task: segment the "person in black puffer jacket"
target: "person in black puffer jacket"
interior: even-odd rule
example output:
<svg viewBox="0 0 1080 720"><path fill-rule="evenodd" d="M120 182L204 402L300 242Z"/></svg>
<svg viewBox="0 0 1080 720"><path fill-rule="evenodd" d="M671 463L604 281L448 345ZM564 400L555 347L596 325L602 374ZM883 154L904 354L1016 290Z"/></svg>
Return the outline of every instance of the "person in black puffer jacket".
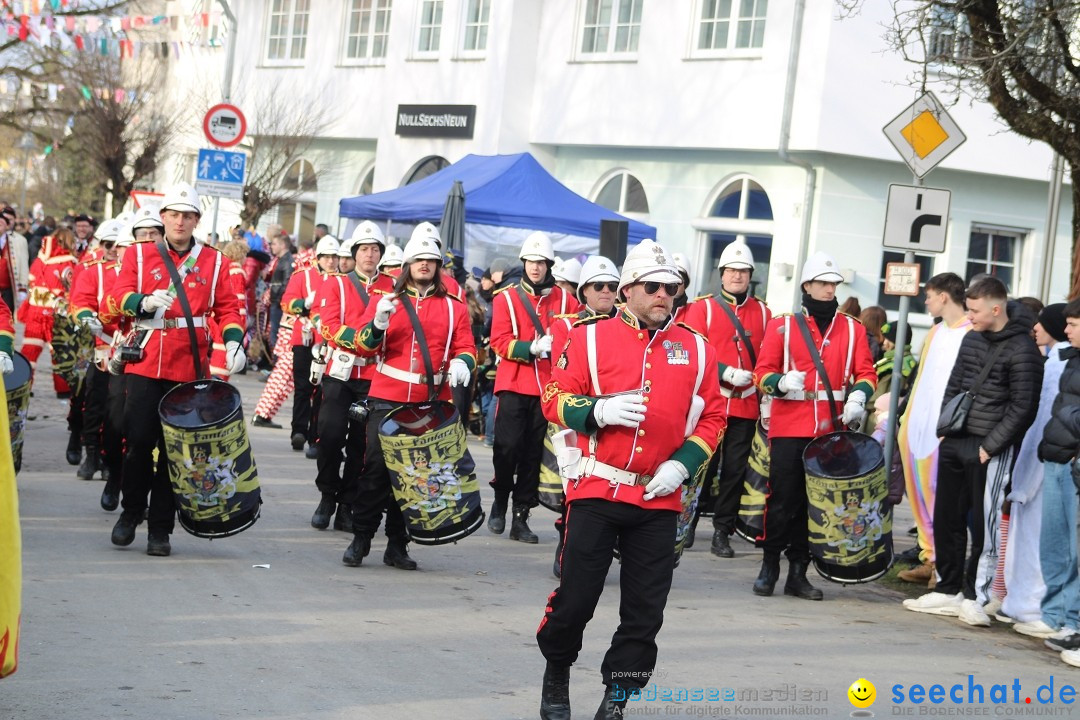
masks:
<svg viewBox="0 0 1080 720"><path fill-rule="evenodd" d="M1077 577L1077 489L1080 485L1080 470L1077 466L1077 457L1080 452L1080 300L1073 300L1064 307L1065 333L1071 346L1058 352L1066 363L1059 382L1059 391L1054 400L1051 417L1045 428L1038 449L1038 455L1043 464L1043 509L1040 533L1040 558L1046 590L1041 603L1042 620L1049 628L1057 630L1072 624L1068 621L1080 614L1080 581ZM1080 637L1073 629L1071 637L1060 641L1065 650L1061 654L1062 661L1080 667Z"/></svg>
<svg viewBox="0 0 1080 720"><path fill-rule="evenodd" d="M1036 415L1043 374L1043 359L1031 335L1035 321L1032 312L1017 302L1007 302L1007 290L999 279L987 276L973 283L966 292L967 312L973 328L963 341L943 398L942 411L956 395L970 390L987 362L994 360L987 377L975 397L962 436L942 439L939 452L934 520L938 581L934 592L903 603L908 609L932 614L955 615L972 625L989 626L989 618L983 609L995 565L989 566L989 578L981 578L977 590L975 586L986 527L995 532L1001 497L1008 477L1013 447L1020 443ZM966 570L964 565L969 509L976 520L972 528L972 551ZM995 483L990 506L984 508L984 493L992 457ZM988 538L990 553L996 554L995 538Z"/></svg>

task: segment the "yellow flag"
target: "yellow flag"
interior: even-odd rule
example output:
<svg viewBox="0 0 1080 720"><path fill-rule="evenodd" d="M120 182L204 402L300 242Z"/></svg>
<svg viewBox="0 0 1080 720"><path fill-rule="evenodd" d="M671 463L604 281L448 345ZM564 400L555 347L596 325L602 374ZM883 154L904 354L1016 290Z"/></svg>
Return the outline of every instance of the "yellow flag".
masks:
<svg viewBox="0 0 1080 720"><path fill-rule="evenodd" d="M0 678L12 674L17 669L17 662L21 600L22 560L16 479L10 443L0 442ZM6 391L0 381L0 439L9 438Z"/></svg>

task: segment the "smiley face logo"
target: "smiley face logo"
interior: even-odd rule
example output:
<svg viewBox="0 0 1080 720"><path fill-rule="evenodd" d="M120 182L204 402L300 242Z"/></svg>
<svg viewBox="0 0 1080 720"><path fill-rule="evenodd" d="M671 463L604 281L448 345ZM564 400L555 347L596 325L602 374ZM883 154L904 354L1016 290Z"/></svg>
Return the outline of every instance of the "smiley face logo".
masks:
<svg viewBox="0 0 1080 720"><path fill-rule="evenodd" d="M864 678L860 678L851 685L848 690L848 698L852 705L857 708L867 708L871 706L876 698L876 689L874 685Z"/></svg>

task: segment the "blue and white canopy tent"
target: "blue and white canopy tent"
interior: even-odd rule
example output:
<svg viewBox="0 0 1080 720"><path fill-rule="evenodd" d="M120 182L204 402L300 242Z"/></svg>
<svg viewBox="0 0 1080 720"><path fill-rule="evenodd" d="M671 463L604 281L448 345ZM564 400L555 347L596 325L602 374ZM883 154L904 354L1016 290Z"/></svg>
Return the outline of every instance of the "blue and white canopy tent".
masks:
<svg viewBox="0 0 1080 720"><path fill-rule="evenodd" d="M415 183L394 190L341 199L338 213L344 221L343 237L347 237L361 220L368 219L384 224L388 235L406 239L416 224L425 220L438 224L442 217L447 195L456 179L461 181L465 190L466 266L486 267L495 256L515 257L526 236L537 229L551 235L555 250L561 256L571 256L598 252L601 219L621 220L629 222L629 244L634 245L646 238L656 239L656 228L627 218L591 202L568 189L551 175L528 153L511 155L480 156L471 155Z"/></svg>

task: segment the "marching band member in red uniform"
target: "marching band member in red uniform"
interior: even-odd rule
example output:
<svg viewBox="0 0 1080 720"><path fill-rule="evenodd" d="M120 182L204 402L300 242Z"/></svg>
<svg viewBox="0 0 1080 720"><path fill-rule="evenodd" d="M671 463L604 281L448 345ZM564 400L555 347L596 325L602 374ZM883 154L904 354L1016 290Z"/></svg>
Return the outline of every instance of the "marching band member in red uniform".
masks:
<svg viewBox="0 0 1080 720"><path fill-rule="evenodd" d="M0 302L0 373L5 375L14 371L13 359L14 347L14 321L11 309L6 302Z"/></svg>
<svg viewBox="0 0 1080 720"><path fill-rule="evenodd" d="M627 302L613 319L587 319L576 324L553 369L543 397L545 416L577 432L576 447L559 459L567 485L567 512L561 583L551 596L536 636L547 663L542 689L541 718L569 720L569 672L581 649L583 633L601 595L616 542L621 552L620 623L600 669L607 690L595 718L622 718L628 693L646 686L655 666L659 632L674 570L676 527L683 487L709 459L726 427L712 350L699 335L672 320L672 304L680 282L679 272L661 246L648 239L629 251L617 290Z"/></svg>
<svg viewBox="0 0 1080 720"><path fill-rule="evenodd" d="M802 269L803 307L800 315L783 314L769 321L754 375L758 388L773 397L769 430L770 456L769 490L764 519L764 535L757 543L764 550L763 562L752 592L766 597L772 594L779 575L780 553L786 550L789 569L784 594L819 601L824 595L805 578L810 559L807 520L807 501L803 452L813 439L833 431L835 418L840 415L843 426L858 424L865 416L865 402L874 392L877 377L863 326L858 320L837 311L836 288L843 278L834 259L822 251L809 258ZM819 354L833 393L831 397L816 368L812 352ZM800 325L805 322L815 346L813 350L806 344Z"/></svg>
<svg viewBox="0 0 1080 720"><path fill-rule="evenodd" d="M766 326L773 315L767 306L750 295L750 281L754 267L751 251L743 242L733 242L724 248L718 263L721 273L721 289L717 295L699 298L687 307L685 323L706 337L716 354L721 385L720 390L727 411L728 423L721 452L714 454L703 483L708 488L719 470L718 493L713 499L714 527L711 552L721 558L735 557L728 538L733 534L741 497L744 476L759 415L759 396L753 381L753 369L760 354Z"/></svg>
<svg viewBox="0 0 1080 720"><path fill-rule="evenodd" d="M229 273L231 285L238 298L242 327L246 327L247 323L246 284L246 274L243 269L243 264L246 257L247 245L242 241L229 241L219 248L224 257L229 261ZM211 316L209 320L212 338L212 350L210 362L210 376L227 382L230 376L226 368L226 349L222 325L215 316Z"/></svg>
<svg viewBox="0 0 1080 720"><path fill-rule="evenodd" d="M42 247L37 258L31 264L29 274L29 295L18 310L18 316L25 326L21 353L30 361L32 368L36 368L37 361L46 345L51 344L54 313L58 304L68 296L68 289L64 286L70 279L76 260L72 253L73 235L68 229L60 228L51 236L44 238ZM60 375L53 373L54 389L59 397L67 397L71 391L68 385Z"/></svg>
<svg viewBox="0 0 1080 720"><path fill-rule="evenodd" d="M197 379L196 362L205 375L210 345L207 317L213 312L222 324L226 346L226 368L230 374L241 371L246 364L238 300L229 279L229 261L213 248L192 238L201 216L198 193L188 184L180 183L163 196L161 215L165 229L164 243L136 243L126 255L116 284L106 297L106 310L102 323L113 322L122 315L133 318L142 358L125 363L126 401L124 407L125 456L123 464L122 513L112 532L112 543L123 547L132 543L149 501L147 555L166 556L171 553L169 537L175 524L175 508L168 474L161 423L157 408L163 395L178 384ZM188 321L177 299L165 258L178 269L193 314L192 320ZM196 329L197 351L193 356L188 328L190 321ZM159 462L154 470L153 449L159 449Z"/></svg>
<svg viewBox="0 0 1080 720"><path fill-rule="evenodd" d="M489 530L498 535L504 531L506 510L512 496L514 510L509 539L527 543L538 543L538 538L527 525L530 510L538 504L538 483L547 423L541 407L540 397L550 375L553 344L551 329L553 318L558 315L579 312L579 302L556 285L551 272L555 257L550 238L542 232L534 232L526 238L519 255L525 267L522 280L501 290L493 297L490 347L501 359L497 367L494 391L497 399L493 460L495 497L488 522Z"/></svg>
<svg viewBox="0 0 1080 720"><path fill-rule="evenodd" d="M451 388L469 384L476 364L476 353L467 306L446 291L441 270L442 257L438 230L426 221L415 228L404 251L403 270L390 295L376 291L378 300L369 304L358 326L346 323L330 333L330 303L323 310L324 335L329 333L337 347L368 357L377 357L369 392L365 465L352 506L353 540L343 557L343 564L358 567L370 550L372 538L385 510L388 547L382 561L399 569L415 570L417 566L407 553L407 532L400 509L392 497L390 480L382 451L379 428L389 411L403 404L427 402L432 399L428 379L436 389L434 399L450 401ZM426 378L425 364L410 317L402 302L413 305L427 341L434 377Z"/></svg>
<svg viewBox="0 0 1080 720"><path fill-rule="evenodd" d="M386 253L380 263L379 266L380 271L396 279L401 273L403 257L404 257L402 248L392 244L387 246Z"/></svg>
<svg viewBox="0 0 1080 720"><path fill-rule="evenodd" d="M367 423L349 416L350 406L367 400L375 373L374 357L361 355L352 339L364 325L363 319L367 310L379 297L393 293L394 279L377 271L377 266L385 245L382 233L374 223L365 221L357 226L345 246L351 257L346 260L346 267L356 261L347 274L336 274L326 279L320 298L319 318L323 337L327 340L327 367L321 386L323 396L319 411L318 428L319 435L316 485L322 496L311 521L313 528L324 529L329 526L331 514L335 516L334 528L352 533L350 506L357 493L357 484L364 466Z"/></svg>

